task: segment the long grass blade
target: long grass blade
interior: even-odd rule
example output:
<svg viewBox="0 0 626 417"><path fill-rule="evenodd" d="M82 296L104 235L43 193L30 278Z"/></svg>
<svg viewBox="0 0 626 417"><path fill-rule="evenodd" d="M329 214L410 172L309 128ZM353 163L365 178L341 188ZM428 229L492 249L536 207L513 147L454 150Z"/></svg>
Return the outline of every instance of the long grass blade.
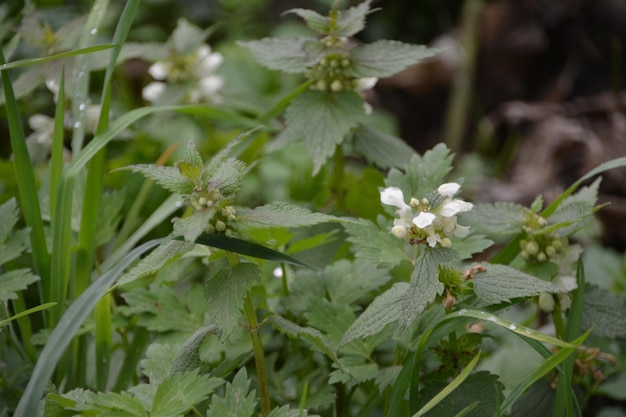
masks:
<svg viewBox="0 0 626 417"><path fill-rule="evenodd" d="M420 417L424 415L442 401L449 395L459 386L465 381L478 362L480 357L480 353L478 353L461 373L453 380L441 391L434 397L423 406L418 412L413 415L413 417Z"/></svg>
<svg viewBox="0 0 626 417"><path fill-rule="evenodd" d="M13 315L7 319L0 321L0 327L5 325L14 320L21 319L19 318L25 317L33 313L41 311L53 307L57 303L44 303L29 309L21 311L21 312Z"/></svg>
<svg viewBox="0 0 626 417"><path fill-rule="evenodd" d="M35 271L41 278L43 288L49 281L49 272L50 260L44 230L34 173L29 153L26 144L25 137L18 108L9 74L6 70L0 70L5 97L5 101L11 146L13 152L14 166L19 194L20 205L27 225L31 228L30 239ZM0 69L5 62L3 53L0 47Z"/></svg>
<svg viewBox="0 0 626 417"><path fill-rule="evenodd" d="M49 380L56 366L64 351L71 341L73 336L84 321L91 313L99 299L108 292L111 286L124 271L143 254L161 243L165 242L169 238L162 238L149 241L136 248L121 260L117 265L94 281L85 292L78 297L65 313L52 333L42 351L28 383L14 413L14 417L30 417L38 415L39 403L44 393Z"/></svg>
<svg viewBox="0 0 626 417"><path fill-rule="evenodd" d="M100 45L77 49L44 57L24 59L7 63L2 62L0 65L0 71L44 63L54 60L71 57L84 54L88 54L116 47L112 44L103 44L105 45Z"/></svg>

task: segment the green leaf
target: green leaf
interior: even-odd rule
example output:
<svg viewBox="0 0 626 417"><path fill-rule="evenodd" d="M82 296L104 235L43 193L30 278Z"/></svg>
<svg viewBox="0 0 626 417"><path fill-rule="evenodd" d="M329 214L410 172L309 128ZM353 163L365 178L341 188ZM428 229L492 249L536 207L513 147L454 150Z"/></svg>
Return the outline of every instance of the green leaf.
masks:
<svg viewBox="0 0 626 417"><path fill-rule="evenodd" d="M349 37L359 32L365 28L365 19L368 13L370 13L370 8L371 0L366 0L357 5L346 10L338 10L337 14L336 27L334 33L338 36L342 36Z"/></svg>
<svg viewBox="0 0 626 417"><path fill-rule="evenodd" d="M514 235L522 231L522 226L526 220L526 208L518 204L507 202L498 202L491 204L476 204L471 211L463 214L463 219L474 231L491 235L506 235L504 236Z"/></svg>
<svg viewBox="0 0 626 417"><path fill-rule="evenodd" d="M396 322L403 317L403 305L407 297L410 285L407 283L401 282L395 284L390 288L374 299L373 301L348 329L343 337L341 344L345 345L353 340L360 338L364 338L379 333L387 325L391 323Z"/></svg>
<svg viewBox="0 0 626 417"><path fill-rule="evenodd" d="M495 304L503 302L509 302L515 298L530 297L539 295L543 293L557 293L562 291L550 282L539 279L531 275L526 274L506 265L493 264L484 263L481 265L486 268L486 272L477 272L473 281L474 287L474 291L481 300L489 304Z"/></svg>
<svg viewBox="0 0 626 417"><path fill-rule="evenodd" d="M12 236L9 236L18 220L18 211L15 199L11 198L0 206L0 219L3 219L0 223L0 266L10 261L15 259L25 251L29 243L29 229L24 229L14 232Z"/></svg>
<svg viewBox="0 0 626 417"><path fill-rule="evenodd" d="M550 381L546 379L541 379L530 386L513 405L511 412L511 417L535 417L539 415L550 416L554 407L556 392L550 385Z"/></svg>
<svg viewBox="0 0 626 417"><path fill-rule="evenodd" d="M250 288L259 282L261 277L261 270L257 265L249 263L241 262L228 269L222 269L209 279L205 288L205 292L208 303L207 308L207 312L213 319L222 332L221 340L225 340L232 330L239 325L239 321L246 297Z"/></svg>
<svg viewBox="0 0 626 417"><path fill-rule="evenodd" d="M190 179L195 183L200 177L204 167L204 163L201 156L197 150L193 142L191 141L187 144L187 148L184 159L180 161L178 161L175 165L178 169L182 175Z"/></svg>
<svg viewBox="0 0 626 417"><path fill-rule="evenodd" d="M351 66L345 71L348 75L356 77L389 77L418 62L436 55L437 50L421 45L414 45L392 40L380 40L375 42L358 46L354 48L350 51Z"/></svg>
<svg viewBox="0 0 626 417"><path fill-rule="evenodd" d="M613 338L620 337L626 337L626 299L594 285L587 284L585 288L582 327L586 329L592 329L593 334L603 337Z"/></svg>
<svg viewBox="0 0 626 417"><path fill-rule="evenodd" d="M120 306L119 311L126 316L139 315L138 325L145 327L149 330L157 332L178 331L184 331L193 332L203 325L203 317L195 315L187 309L185 305L170 287L153 285L148 289L138 288L121 295L128 305Z"/></svg>
<svg viewBox="0 0 626 417"><path fill-rule="evenodd" d="M4 301L17 298L17 294L16 292L24 290L31 284L39 280L38 276L34 275L30 269L23 268L10 271L0 274L0 301Z"/></svg>
<svg viewBox="0 0 626 417"><path fill-rule="evenodd" d="M256 406L255 391L249 392L250 388L250 380L247 374L246 368L242 367L235 376L232 382L226 384L225 392L223 398L216 395L212 396L211 404L207 413L207 417L250 417L254 412Z"/></svg>
<svg viewBox="0 0 626 417"><path fill-rule="evenodd" d="M292 13L297 15L303 19L308 27L319 34L327 34L330 28L329 25L329 18L318 13L312 10L299 8L294 8L283 13L285 14Z"/></svg>
<svg viewBox="0 0 626 417"><path fill-rule="evenodd" d="M31 314L40 311L50 308L58 304L55 302L51 302L53 303L48 303L42 304L32 308L22 311L21 312L11 316L4 320L0 321L0 327L1 327L9 322Z"/></svg>
<svg viewBox="0 0 626 417"><path fill-rule="evenodd" d="M386 186L394 186L398 187L403 191L405 198L409 199L412 197L424 197L429 193L444 183L445 178L452 168L453 155L450 154L450 151L444 144L440 143L431 149L425 152L423 156L418 155L414 155L405 169L405 173L395 169L391 169L385 182Z"/></svg>
<svg viewBox="0 0 626 417"><path fill-rule="evenodd" d="M217 331L217 327L214 325L210 325L196 331L183 345L176 354L173 359L169 374L172 375L179 373L190 371L201 368L201 363L199 349L206 336Z"/></svg>
<svg viewBox="0 0 626 417"><path fill-rule="evenodd" d="M293 204L282 202L274 202L267 205L257 207L253 209L242 209L238 210L238 220L242 227L263 228L274 228L283 227L290 228L308 226L329 222L339 222L345 220L334 216L317 212L312 212L307 209Z"/></svg>
<svg viewBox="0 0 626 417"><path fill-rule="evenodd" d="M210 164L202 175L202 188L219 189L222 193L226 195L234 193L239 190L242 184L243 175L246 171L246 164L235 158L227 158L219 163L215 169L211 169Z"/></svg>
<svg viewBox="0 0 626 417"><path fill-rule="evenodd" d="M163 380L159 385L156 391L153 404L150 413L150 417L182 417L195 406L208 398L211 393L224 382L220 379L216 378L211 378L207 375L199 375L197 369L189 372L177 373L170 376Z"/></svg>
<svg viewBox="0 0 626 417"><path fill-rule="evenodd" d="M140 417L148 417L148 414L139 400L131 396L127 393L97 393L85 391L80 397L81 401L77 402L75 406L69 408L73 410L87 412L82 415L105 415L113 417L135 416Z"/></svg>
<svg viewBox="0 0 626 417"><path fill-rule="evenodd" d="M345 230L350 236L347 240L353 244L352 250L355 252L355 258L366 260L382 267L392 267L403 261L410 261L410 258L405 251L404 246L404 241L397 238L388 231L381 230L378 226L371 222L367 221L361 221L358 223L344 225Z"/></svg>
<svg viewBox="0 0 626 417"><path fill-rule="evenodd" d="M188 216L181 218L176 218L173 223L173 233L177 235L182 235L185 241L190 242L197 241L201 235L205 232L209 223L213 218L215 214L215 207L209 207L201 209L195 210Z"/></svg>
<svg viewBox="0 0 626 417"><path fill-rule="evenodd" d="M318 91L306 91L295 98L287 109L285 114L287 127L278 138L279 143L286 143L299 140L313 159L314 169L312 173L316 174L329 157L334 154L337 145L342 143L346 134L356 125L359 119L364 113L363 99L357 93L350 91L344 91L332 94L328 94Z"/></svg>
<svg viewBox="0 0 626 417"><path fill-rule="evenodd" d="M297 266L315 269L315 267L295 257L285 254L255 243L235 238L227 237L223 235L211 234L201 234L195 241L196 243L225 250L244 255L262 259L285 263Z"/></svg>
<svg viewBox="0 0 626 417"><path fill-rule="evenodd" d="M238 43L247 48L258 63L269 69L276 70L288 73L303 73L308 70L311 62L310 58L305 51L305 45L308 43L317 43L316 39L301 37L296 38L266 38L254 41L240 42Z"/></svg>
<svg viewBox="0 0 626 417"><path fill-rule="evenodd" d="M166 166L159 166L151 164L138 164L120 168L121 169L128 169L140 173L146 177L155 181L168 191L185 195L190 194L194 191L194 183L190 178L181 173L180 169L176 167Z"/></svg>
<svg viewBox="0 0 626 417"><path fill-rule="evenodd" d="M441 248L424 248L417 260L414 269L412 273L410 286L402 303L402 328L407 328L429 304L433 302L437 295L441 295L444 290L444 286L439 280L439 265L448 263L456 260L456 255L452 250Z"/></svg>
<svg viewBox="0 0 626 417"><path fill-rule="evenodd" d="M186 18L179 18L176 27L168 41L170 42L175 52L182 55L186 55L191 53L203 43L207 36L207 32L192 24Z"/></svg>
<svg viewBox="0 0 626 417"><path fill-rule="evenodd" d="M156 273L168 264L179 258L185 253L193 248L193 244L188 242L176 241L168 241L161 244L128 272L119 279L115 287L119 287L151 274Z"/></svg>
<svg viewBox="0 0 626 417"><path fill-rule="evenodd" d="M272 315L269 319L270 324L278 331L292 338L296 338L307 341L329 357L334 362L341 367L343 367L337 356L332 345L328 340L319 330L309 327L303 327L279 315Z"/></svg>
<svg viewBox="0 0 626 417"><path fill-rule="evenodd" d="M383 169L394 168L400 169L408 165L413 155L416 154L415 150L400 138L387 134L367 125L359 124L359 128L354 130L353 137L355 151L363 156L370 162Z"/></svg>
<svg viewBox="0 0 626 417"><path fill-rule="evenodd" d="M470 405L475 404L470 415L475 416L492 416L496 415L497 409L503 398L502 392L504 388L503 384L498 380L498 376L485 371L482 371L469 375L465 381L455 389L443 400L424 415L428 416L447 417L454 417ZM434 381L426 385L420 392L420 407L437 395L441 391L446 387L445 382L439 381Z"/></svg>
<svg viewBox="0 0 626 417"><path fill-rule="evenodd" d="M170 373L174 359L177 353L177 349L176 346L168 344L152 343L147 348L145 354L145 358L140 361L143 375L148 378L151 386L155 386L161 383ZM149 403L151 404L152 400L150 399Z"/></svg>
<svg viewBox="0 0 626 417"><path fill-rule="evenodd" d="M557 230L561 236L568 236L583 227L594 215L594 208L596 204L601 178L597 178L590 186L581 188L576 194L571 195L562 201L562 202L548 220L550 225L564 225Z"/></svg>
<svg viewBox="0 0 626 417"><path fill-rule="evenodd" d="M480 356L479 352L461 373L456 377L437 394L421 407L419 411L412 416L415 417L420 417L425 415L430 411L436 408L443 400L448 398L468 377L470 373L476 365ZM443 406L441 411L450 412L450 409L455 409L453 401L451 405L449 402L447 406ZM469 404L462 403L462 407L455 411L460 411ZM454 416L456 413L454 414L444 414L444 416L450 415ZM434 416L438 416L441 414L431 414ZM475 415L481 415L480 413Z"/></svg>

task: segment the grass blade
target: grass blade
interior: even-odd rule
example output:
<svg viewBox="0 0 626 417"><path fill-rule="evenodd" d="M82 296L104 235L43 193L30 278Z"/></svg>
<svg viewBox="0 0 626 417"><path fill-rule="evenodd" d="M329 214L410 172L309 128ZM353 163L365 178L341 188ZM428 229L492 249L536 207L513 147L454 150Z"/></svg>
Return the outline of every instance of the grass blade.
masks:
<svg viewBox="0 0 626 417"><path fill-rule="evenodd" d="M202 234L196 239L196 243L244 255L262 259L285 263L306 268L317 269L316 267L294 257L255 243L222 235L210 234Z"/></svg>
<svg viewBox="0 0 626 417"><path fill-rule="evenodd" d="M149 241L136 248L127 255L113 268L105 273L92 283L86 291L82 293L67 310L50 336L31 375L30 379L14 413L14 417L29 417L38 415L39 404L51 376L66 347L70 344L72 337L91 312L100 298L109 291L110 287L123 272L128 267L144 253L168 239L163 238Z"/></svg>
<svg viewBox="0 0 626 417"><path fill-rule="evenodd" d="M23 311L12 316L7 319L0 321L0 327L5 325L14 320L16 320L36 312L40 311L45 310L57 304L55 303L45 303Z"/></svg>
<svg viewBox="0 0 626 417"><path fill-rule="evenodd" d="M43 224L34 173L29 153L26 144L18 108L8 71L0 70L5 97L5 101L11 146L13 153L15 173L18 187L21 210L23 211L26 223L31 229L30 238L35 273L40 276L44 287L49 280L49 274L50 260L44 232ZM3 53L0 47L0 64L6 64Z"/></svg>
<svg viewBox="0 0 626 417"><path fill-rule="evenodd" d="M478 353L461 373L452 381L440 392L423 406L418 412L413 415L413 417L420 417L424 415L438 404L456 389L467 378L478 362L480 357L480 353Z"/></svg>
<svg viewBox="0 0 626 417"><path fill-rule="evenodd" d="M112 44L104 44L102 45L92 46L64 52L44 57L36 58L32 58L15 61L8 63L4 63L4 60L0 65L0 71L2 71L26 66L39 64L54 60L71 57L84 54L88 54L116 47Z"/></svg>

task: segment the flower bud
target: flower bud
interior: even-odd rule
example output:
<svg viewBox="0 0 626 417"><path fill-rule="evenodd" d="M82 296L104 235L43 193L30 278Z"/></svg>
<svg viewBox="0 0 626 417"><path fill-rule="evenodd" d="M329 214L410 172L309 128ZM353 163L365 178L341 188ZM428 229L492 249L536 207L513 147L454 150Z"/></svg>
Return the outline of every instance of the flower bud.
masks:
<svg viewBox="0 0 626 417"><path fill-rule="evenodd" d="M213 224L209 223L206 228L207 233L212 234L214 234L216 232L215 228Z"/></svg>
<svg viewBox="0 0 626 417"><path fill-rule="evenodd" d="M441 240L441 246L445 248L450 248L452 245L452 243L450 239L446 237Z"/></svg>
<svg viewBox="0 0 626 417"><path fill-rule="evenodd" d="M545 250L546 255L550 258L554 257L554 256L556 253L556 249L551 245L550 245L546 247Z"/></svg>
<svg viewBox="0 0 626 417"><path fill-rule="evenodd" d="M406 237L407 233L407 229L405 226L397 225L398 226L394 226L391 230L391 233L398 238L402 239Z"/></svg>
<svg viewBox="0 0 626 417"><path fill-rule="evenodd" d="M539 296L538 300L538 304L540 309L546 312L551 312L554 310L555 302L553 297L552 294L546 293L544 293Z"/></svg>
<svg viewBox="0 0 626 417"><path fill-rule="evenodd" d="M331 84L330 87L331 91L336 92L338 92L342 90L343 89L343 85L341 81L339 79L335 79Z"/></svg>
<svg viewBox="0 0 626 417"><path fill-rule="evenodd" d="M200 197L198 200L198 204L201 206L206 206L207 204L207 199L204 197Z"/></svg>
<svg viewBox="0 0 626 417"><path fill-rule="evenodd" d="M571 306L571 297L567 294L558 294L558 300L560 305L563 310L568 310Z"/></svg>
<svg viewBox="0 0 626 417"><path fill-rule="evenodd" d="M539 246L537 242L535 241L529 241L526 246L525 249L529 255L536 255L539 251Z"/></svg>
<svg viewBox="0 0 626 417"><path fill-rule="evenodd" d="M318 90L322 91L326 91L327 87L325 80L321 79L317 81L315 85Z"/></svg>
<svg viewBox="0 0 626 417"><path fill-rule="evenodd" d="M224 232L226 229L226 225L223 221L219 220L215 222L215 230L218 232Z"/></svg>
<svg viewBox="0 0 626 417"><path fill-rule="evenodd" d="M541 252L537 254L537 260L540 262L544 262L548 259L545 253L543 252Z"/></svg>

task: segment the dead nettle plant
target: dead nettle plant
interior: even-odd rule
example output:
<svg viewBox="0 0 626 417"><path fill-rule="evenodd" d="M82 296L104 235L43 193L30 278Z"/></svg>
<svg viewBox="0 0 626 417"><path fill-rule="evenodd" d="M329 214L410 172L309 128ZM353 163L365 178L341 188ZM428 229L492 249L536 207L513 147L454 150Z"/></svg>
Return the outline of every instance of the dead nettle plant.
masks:
<svg viewBox="0 0 626 417"><path fill-rule="evenodd" d="M302 76L298 87L256 115L229 104L228 74L218 74L226 58L205 44L208 33L181 19L165 45L136 45L125 41L139 2L127 2L110 44L94 43L109 2L97 0L68 53L51 50L48 57L0 64L17 188L16 197L0 205L0 296L3 332L1 359L3 380L0 412L22 417L35 415L204 416L424 416L577 415L618 368L606 346L626 334L623 298L586 282L581 246L571 238L595 218L599 180L587 182L602 172L626 165L625 158L610 161L585 175L548 205L539 197L528 207L512 203L475 204L461 198L463 181L453 170L453 155L443 143L419 156L398 138L374 127L364 89L438 52L427 47L386 40L361 45L351 38L365 28L370 0L343 10L334 5L327 16L305 9L293 9L311 31L307 38L269 38L241 43L257 62L269 69ZM136 122L165 113L183 114L229 136L225 147L205 158L200 143L189 142L176 163L168 164L168 153L153 164L132 163L111 172L106 169L110 142L120 134L141 136L143 125L129 131ZM60 62L75 70L68 79L62 64L49 73L57 107L54 118L33 120L34 135L28 141L22 130L18 99L29 92L12 83L8 73L20 67L30 68L22 74L41 74L41 66ZM153 62L143 96L148 105L111 118L112 82L119 61L132 55ZM302 200L246 205L247 196L271 193L258 179L279 161L302 161L302 148L310 161L289 165L284 181L270 175L276 188L294 184ZM109 53L95 125L85 132L89 73L99 67L103 53ZM139 173L148 180L130 197L120 189L106 190L103 177ZM155 184L171 194L139 222ZM148 233L169 219L171 233L145 242ZM50 142L38 161L44 169L35 169L31 153L45 145ZM47 179L45 191L35 177L44 170ZM71 131L71 148L64 148L65 131ZM20 40L16 36L5 49L9 53ZM498 356L511 368L497 367ZM26 13L29 28L36 20Z"/></svg>

